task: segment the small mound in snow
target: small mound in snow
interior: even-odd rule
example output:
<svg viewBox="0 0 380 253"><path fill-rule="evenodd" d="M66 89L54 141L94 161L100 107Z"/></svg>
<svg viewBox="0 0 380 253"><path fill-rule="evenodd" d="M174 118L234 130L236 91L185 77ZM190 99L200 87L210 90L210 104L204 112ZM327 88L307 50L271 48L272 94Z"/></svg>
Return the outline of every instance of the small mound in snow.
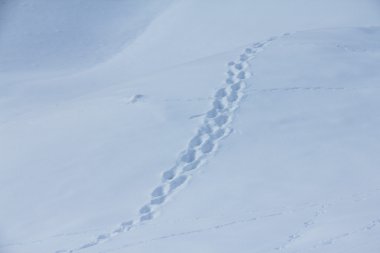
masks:
<svg viewBox="0 0 380 253"><path fill-rule="evenodd" d="M129 103L133 103L132 104L140 101L145 98L145 96L141 94L137 94L133 96L129 99Z"/></svg>

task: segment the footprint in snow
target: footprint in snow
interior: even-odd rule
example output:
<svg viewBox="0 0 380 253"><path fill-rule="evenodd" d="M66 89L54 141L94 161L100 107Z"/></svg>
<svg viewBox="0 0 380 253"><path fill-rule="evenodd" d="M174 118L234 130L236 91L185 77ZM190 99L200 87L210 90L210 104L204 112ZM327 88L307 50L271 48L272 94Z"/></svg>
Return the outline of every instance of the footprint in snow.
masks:
<svg viewBox="0 0 380 253"><path fill-rule="evenodd" d="M145 214L143 214L140 218L140 222L148 221L149 220L153 219L153 213L149 212Z"/></svg>
<svg viewBox="0 0 380 253"><path fill-rule="evenodd" d="M176 174L174 169L170 169L170 170L165 171L162 176L163 178L164 183L165 181L169 181L173 179L175 177L175 173Z"/></svg>

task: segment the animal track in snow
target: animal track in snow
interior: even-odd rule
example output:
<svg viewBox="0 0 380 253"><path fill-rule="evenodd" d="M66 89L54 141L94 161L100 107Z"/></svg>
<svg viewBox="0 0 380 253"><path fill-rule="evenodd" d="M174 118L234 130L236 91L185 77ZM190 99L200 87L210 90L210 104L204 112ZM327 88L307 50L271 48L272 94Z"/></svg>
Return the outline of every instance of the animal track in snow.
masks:
<svg viewBox="0 0 380 253"><path fill-rule="evenodd" d="M336 196L338 197L331 199L326 206L335 205L342 203L359 203L367 201L377 201L379 196L380 188L376 188L362 192L358 192L353 194ZM0 244L0 251L9 248L24 247L29 245L40 244L49 241L53 238L67 237L68 238L74 237L80 235L92 234L97 231L102 230L98 228L84 231L78 231L67 233L61 233L49 236L32 241L14 242L10 243ZM355 230L341 234L339 235L348 234L348 235L344 237L337 235L332 237L335 241L342 240L352 235L369 232L378 229L380 226L380 218L378 218L366 223L366 224ZM299 212L305 208L321 206L319 203L306 203L305 204L294 206L295 207L285 206L279 207L271 210L274 214L261 216L261 218L273 217L291 212ZM111 233L111 238L120 234L128 231L139 225L137 222L135 226L132 219L129 221L120 223ZM187 220L196 221L202 219L209 219L217 216L213 215L212 216L194 217L189 217L189 219L172 219L167 222L176 223L180 221ZM323 240L313 245L311 249L329 245L330 244L323 244ZM311 226L316 223L311 219L304 222L305 227ZM242 214L256 213L257 210L251 210L247 209ZM189 164L183 168L190 167L198 168L198 165L194 164ZM59 250L54 253L68 253L68 250ZM229 215L221 215L220 217L232 217Z"/></svg>
<svg viewBox="0 0 380 253"><path fill-rule="evenodd" d="M333 91L352 90L357 89L359 88L350 87L352 88L344 87L331 87L313 86L307 87L305 86L301 87L296 86L292 87L287 87L275 88L255 89L250 89L247 93L251 94L253 92L267 93L278 92L287 92L306 91Z"/></svg>
<svg viewBox="0 0 380 253"><path fill-rule="evenodd" d="M139 225L153 219L158 208L162 206L171 195L181 188L189 181L191 174L203 164L217 149L222 139L228 136L231 132L231 123L234 116L234 113L239 106L241 100L245 93L245 89L247 85L246 81L251 75L248 70L250 61L270 43L275 39L272 38L261 43L256 43L245 49L236 62L232 61L228 62L226 75L227 77L224 82L225 86L217 90L214 94L211 108L204 116L203 122L199 127L194 137L190 139L189 143L186 149L181 152L173 168L163 172L161 183L151 192L149 201L140 208L136 218L126 223L121 223L112 233L105 233L98 236L93 240L75 249L56 251L63 253L71 253L79 251L83 249L95 246L129 230L135 226ZM137 95L132 98L130 102L134 103L143 98L143 95Z"/></svg>
<svg viewBox="0 0 380 253"><path fill-rule="evenodd" d="M301 238L304 234L308 232L315 223L320 217L320 216L326 212L326 206L328 205L323 204L318 207L318 208L314 213L311 218L303 222L303 226L295 233L288 235L288 237L287 241L280 246L274 249L279 251L287 248L293 243L297 240Z"/></svg>
<svg viewBox="0 0 380 253"><path fill-rule="evenodd" d="M355 230L341 233L341 234L336 235L324 240L317 243L318 244L313 245L311 249L315 249L331 245L343 239L359 234L367 232L376 228L380 226L380 219L375 219Z"/></svg>

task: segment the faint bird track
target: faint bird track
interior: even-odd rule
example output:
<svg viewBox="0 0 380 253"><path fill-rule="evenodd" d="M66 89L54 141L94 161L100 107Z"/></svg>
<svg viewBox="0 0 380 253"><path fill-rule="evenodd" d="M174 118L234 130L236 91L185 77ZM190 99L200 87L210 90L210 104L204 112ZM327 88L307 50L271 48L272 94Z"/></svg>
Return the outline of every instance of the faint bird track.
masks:
<svg viewBox="0 0 380 253"><path fill-rule="evenodd" d="M326 213L327 204L323 204L318 206L317 210L315 211L310 219L304 221L302 227L295 233L288 235L287 241L278 247L275 248L277 251L284 250L290 246L292 244L299 239L306 233L307 233L320 217L325 213Z"/></svg>
<svg viewBox="0 0 380 253"><path fill-rule="evenodd" d="M310 249L314 250L323 247L331 245L337 242L350 237L356 235L367 232L374 229L379 227L380 225L380 219L374 219L376 220L372 220L366 224L354 230L346 232L341 233L324 240L319 242L318 243L313 245Z"/></svg>
<svg viewBox="0 0 380 253"><path fill-rule="evenodd" d="M92 247L109 240L129 230L154 218L157 211L168 199L171 195L175 193L187 183L194 172L197 169L215 152L220 144L221 140L228 136L232 130L231 125L234 113L239 106L244 95L247 85L246 81L253 74L248 71L250 61L267 46L278 37L273 37L263 42L255 43L248 47L242 52L237 61L232 61L228 62L226 76L223 87L217 90L212 98L211 108L204 115L203 121L196 131L194 136L190 140L186 148L180 153L178 158L173 167L163 172L161 183L156 186L150 195L149 201L140 207L136 218L119 224L113 231L101 234L97 236L92 240L76 248L68 250L59 250L54 253L71 253ZM281 36L282 38L289 35L288 33Z"/></svg>

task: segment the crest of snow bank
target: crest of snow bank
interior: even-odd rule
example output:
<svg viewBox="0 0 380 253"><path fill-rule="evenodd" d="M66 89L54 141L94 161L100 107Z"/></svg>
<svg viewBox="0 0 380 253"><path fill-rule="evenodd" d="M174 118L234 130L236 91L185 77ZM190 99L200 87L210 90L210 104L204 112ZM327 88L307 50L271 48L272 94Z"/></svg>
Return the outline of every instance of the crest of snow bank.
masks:
<svg viewBox="0 0 380 253"><path fill-rule="evenodd" d="M134 40L144 30L160 11L164 10L171 0L158 1L150 0L138 0L113 1L105 0L93 1L89 0L85 1L69 0L60 1L42 0L3 0L0 4L0 67L1 71L10 70L26 70L75 68L92 65L104 61L123 48L125 44Z"/></svg>

